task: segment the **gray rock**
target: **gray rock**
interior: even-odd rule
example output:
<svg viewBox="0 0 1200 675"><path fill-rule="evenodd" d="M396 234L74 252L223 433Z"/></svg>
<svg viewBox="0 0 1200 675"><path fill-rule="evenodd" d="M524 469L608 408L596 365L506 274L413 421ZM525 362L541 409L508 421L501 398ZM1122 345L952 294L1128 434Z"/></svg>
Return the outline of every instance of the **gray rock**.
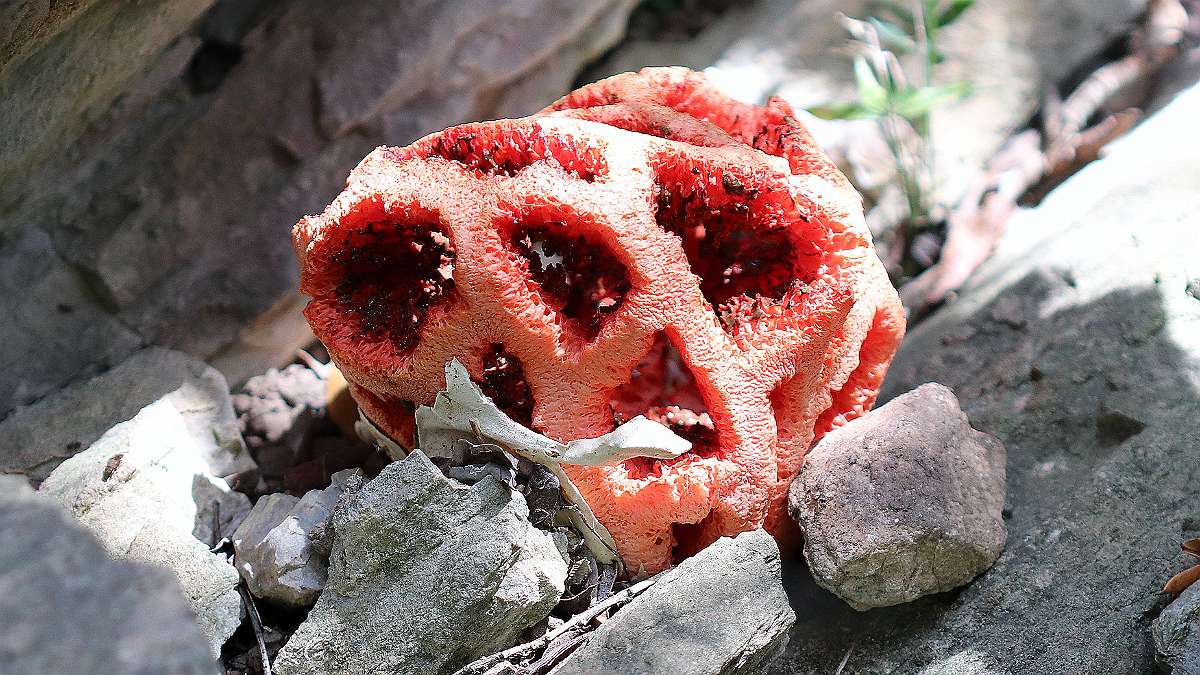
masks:
<svg viewBox="0 0 1200 675"><path fill-rule="evenodd" d="M1166 608L1153 623L1151 628L1157 654L1158 664L1179 675L1200 673L1200 584L1194 584L1187 589Z"/></svg>
<svg viewBox="0 0 1200 675"><path fill-rule="evenodd" d="M183 416L169 401L158 401L145 409L131 420L116 426L84 451L65 461L42 484L39 491L70 510L99 540L113 558L150 564L173 572L191 609L196 613L214 656L240 623L242 608L237 588L238 573L223 557L210 552L208 542L201 542L192 534L207 516L196 502L198 494L204 502L214 489L229 491L223 480L209 476L203 456Z"/></svg>
<svg viewBox="0 0 1200 675"><path fill-rule="evenodd" d="M97 2L97 0L88 0L72 3L53 3L35 1L8 2L0 6L0 74L12 61L19 60L64 29L76 17L84 10Z"/></svg>
<svg viewBox="0 0 1200 675"><path fill-rule="evenodd" d="M301 498L282 493L271 494L261 498L233 536L238 570L253 595L291 607L303 607L313 604L326 583L331 530L329 524L339 500L348 499L363 484L361 470L351 469L333 474L331 486L323 490L311 490Z"/></svg>
<svg viewBox="0 0 1200 675"><path fill-rule="evenodd" d="M223 538L230 537L251 512L252 504L246 495L231 488L230 484L223 479L207 476L194 480L191 497L197 509L192 534L197 540L211 547L217 546Z"/></svg>
<svg viewBox="0 0 1200 675"><path fill-rule="evenodd" d="M183 353L160 348L148 348L137 352L112 370L85 381L76 383L33 404L19 408L0 422L0 446L7 449L0 457L0 471L25 473L34 481L42 479L62 461L90 445L111 427L132 418L145 406L160 400L178 410L211 475L225 476L256 467L239 433L225 379L218 371Z"/></svg>
<svg viewBox="0 0 1200 675"><path fill-rule="evenodd" d="M22 0L16 3L28 8L31 34L17 34L16 45L5 45L0 62L0 183L10 182L13 177L31 173L46 156L62 147L63 139L74 139L141 73L162 50L211 4L212 0L157 0L133 4L108 2L44 3L33 0ZM0 19L23 11L6 7ZM51 15L39 25L35 17L43 13Z"/></svg>
<svg viewBox="0 0 1200 675"><path fill-rule="evenodd" d="M30 230L0 240L0 313L7 319L0 323L0 341L7 346L0 354L0 420L11 412L14 407L31 403L105 364L119 363L142 345L141 338L94 301L89 290L70 266L54 251L49 235L39 230ZM3 444L11 452L23 452L15 445ZM12 470L5 452L5 470Z"/></svg>
<svg viewBox="0 0 1200 675"><path fill-rule="evenodd" d="M938 384L925 384L826 435L806 456L805 466L789 491L789 509L804 533L804 555L817 582L860 610L906 603L924 595L947 591L969 582L993 563L1004 547L1006 532L1002 517L1005 492L1005 454L1003 445L992 436L973 430L952 391Z"/></svg>
<svg viewBox="0 0 1200 675"><path fill-rule="evenodd" d="M516 471L511 467L492 462L482 464L470 464L462 466L450 466L446 472L448 477L471 486L487 477L491 477L500 482L511 487L515 487Z"/></svg>
<svg viewBox="0 0 1200 675"><path fill-rule="evenodd" d="M45 252L28 257L7 293L0 293L0 338L17 369L0 368L0 416L86 374L96 364L116 362L140 343L167 346L213 361L235 383L288 361L296 349L312 339L299 310L303 305L288 229L300 214L319 212L344 185L346 173L378 144L402 145L455 122L530 114L567 92L581 66L619 39L633 0L535 0L527 1L363 3L335 7L321 0L299 0L270 7L270 20L239 30L243 57L210 91L195 93L195 78L181 77L199 41L187 35L160 57L165 65L148 74L105 113L108 89L143 61L143 49L167 31L181 31L180 17L208 4L208 0L152 0L128 7L118 2L97 3L60 36L93 36L89 43L55 47L61 63L28 58L20 66L22 82L40 83L49 96L0 83L0 158L45 156L27 178L20 163L5 161L0 172L0 260L18 256L21 241L34 239ZM78 137L73 97L84 81L91 100L89 131ZM156 18L144 36L125 32L146 17ZM126 62L108 63L112 51L131 51ZM31 124L29 110L40 110L50 124ZM42 267L55 271L50 281L42 281ZM86 58L101 50L104 60Z"/></svg>
<svg viewBox="0 0 1200 675"><path fill-rule="evenodd" d="M720 539L702 552L664 573L662 578L603 623L553 673L557 675L592 673L649 673L716 674L757 672L787 642L788 630L796 619L780 580L780 553L773 537L760 530Z"/></svg>
<svg viewBox="0 0 1200 675"><path fill-rule="evenodd" d="M793 597L815 608L811 619L801 617L779 672L819 671L840 660L853 640L856 646L846 669L859 673L908 673L971 649L988 670L1017 673L1144 673L1153 670L1154 650L1148 624L1160 608L1158 590L1179 568L1178 545L1195 525L1200 425L1200 302L1192 293L1200 235L1194 216L1200 211L1200 155L1180 140L1190 138L1200 114L1200 88L1194 87L1106 150L1106 156L1060 186L1038 207L1015 216L993 258L983 266L955 301L912 329L891 367L882 396L884 401L929 380L952 387L974 426L1002 440L1008 452L1009 544L990 572L959 592L861 614L845 609L796 572Z"/></svg>
<svg viewBox="0 0 1200 675"><path fill-rule="evenodd" d="M566 565L549 534L531 527L522 495L489 478L469 488L448 479L419 451L388 466L335 514L333 547L327 585L309 616L279 653L274 669L281 674L339 672L449 673L471 661L514 643L523 630L545 618L563 593Z"/></svg>
<svg viewBox="0 0 1200 675"><path fill-rule="evenodd" d="M104 674L217 673L217 666L175 579L164 571L145 565L113 560L98 542L59 506L32 491L22 478L0 475L0 626L0 660L6 673L87 673Z"/></svg>

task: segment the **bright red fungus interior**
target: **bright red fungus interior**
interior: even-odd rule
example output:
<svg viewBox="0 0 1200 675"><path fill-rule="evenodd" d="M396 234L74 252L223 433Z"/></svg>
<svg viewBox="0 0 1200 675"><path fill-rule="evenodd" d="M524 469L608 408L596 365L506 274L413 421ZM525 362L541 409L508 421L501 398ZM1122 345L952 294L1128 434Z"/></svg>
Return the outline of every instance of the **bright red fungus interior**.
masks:
<svg viewBox="0 0 1200 675"><path fill-rule="evenodd" d="M733 102L686 69L662 68L621 75L581 88L533 117L465 125L431 135L405 148L380 148L366 158L325 213L301 221L294 233L312 330L324 341L366 414L397 441L412 443L412 408L433 402L448 359L459 358L488 395L514 419L561 440L600 435L638 414L660 421L694 444L692 450L671 461L636 458L611 467L566 467L574 482L615 539L630 569L655 572L724 536L764 525L784 541L793 535L784 512L786 489L815 438L870 408L905 326L897 297L872 249L858 197L780 100L761 107Z"/></svg>

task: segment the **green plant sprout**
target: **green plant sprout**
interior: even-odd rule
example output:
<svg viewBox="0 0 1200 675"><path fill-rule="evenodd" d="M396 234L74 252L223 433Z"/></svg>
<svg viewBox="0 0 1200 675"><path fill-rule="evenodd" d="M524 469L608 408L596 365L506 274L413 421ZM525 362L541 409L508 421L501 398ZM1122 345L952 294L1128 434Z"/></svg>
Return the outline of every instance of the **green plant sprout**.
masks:
<svg viewBox="0 0 1200 675"><path fill-rule="evenodd" d="M828 104L809 108L809 112L822 119L875 119L896 165L897 177L906 199L909 215L906 225L912 232L930 226L932 206L928 186L932 183L934 158L930 133L930 114L934 109L969 95L970 88L967 82L933 85L933 69L945 56L936 48L939 31L957 20L975 0L916 0L906 5L896 2L875 2L873 14L864 20L841 17L850 36L858 101ZM918 71L915 78L907 76L896 54L905 56Z"/></svg>

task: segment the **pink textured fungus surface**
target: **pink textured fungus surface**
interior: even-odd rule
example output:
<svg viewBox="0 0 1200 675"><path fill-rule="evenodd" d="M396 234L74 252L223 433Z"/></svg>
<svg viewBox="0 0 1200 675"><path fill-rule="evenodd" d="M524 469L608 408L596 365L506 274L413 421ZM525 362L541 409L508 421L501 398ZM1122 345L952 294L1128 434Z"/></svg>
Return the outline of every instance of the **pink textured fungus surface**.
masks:
<svg viewBox="0 0 1200 675"><path fill-rule="evenodd" d="M365 413L398 441L412 445L414 405L430 404L443 385L443 364L456 357L509 416L559 440L597 436L639 413L660 421L693 442L693 450L669 462L637 458L612 467L567 469L632 568L656 572L722 536L765 525L784 540L794 536L784 512L788 484L816 438L870 409L904 329L903 312L864 227L859 197L779 99L760 107L733 102L687 69L661 68L621 75L581 88L533 117L456 126L402 148L379 147L352 172L346 189L321 215L303 219L294 230L309 321L340 367Z"/></svg>

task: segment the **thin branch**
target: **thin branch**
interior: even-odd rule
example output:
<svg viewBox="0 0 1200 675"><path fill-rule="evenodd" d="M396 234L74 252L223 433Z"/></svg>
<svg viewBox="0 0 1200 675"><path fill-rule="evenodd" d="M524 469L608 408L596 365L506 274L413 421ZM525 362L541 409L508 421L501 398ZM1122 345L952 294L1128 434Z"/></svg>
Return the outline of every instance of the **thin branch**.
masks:
<svg viewBox="0 0 1200 675"><path fill-rule="evenodd" d="M1009 218L1016 207L1016 201L1044 172L1044 157L1038 148L1039 138L1036 131L1030 130L1011 139L994 159L990 170L973 188L948 218L948 234L939 261L900 289L901 299L909 313L910 321L915 322L941 303L949 294L957 290L983 261L987 259L1004 232Z"/></svg>
<svg viewBox="0 0 1200 675"><path fill-rule="evenodd" d="M1020 198L1027 192L1039 197L1083 166L1099 157L1102 147L1131 128L1141 115L1132 108L1107 116L1089 129L1083 125L1130 83L1153 74L1176 54L1189 17L1178 0L1152 0L1145 21L1136 29L1132 53L1095 71L1061 103L1054 92L1048 93L1043 111L1044 142L1039 144L1037 131L1028 130L1011 138L992 161L983 180L976 184L947 218L948 235L939 261L901 289L901 298L913 323L923 317L958 289L990 255L1003 234Z"/></svg>
<svg viewBox="0 0 1200 675"><path fill-rule="evenodd" d="M834 673L834 675L841 675L849 660L855 648L856 643L852 642L841 660Z"/></svg>
<svg viewBox="0 0 1200 675"><path fill-rule="evenodd" d="M314 357L305 349L298 349L296 353L296 357L317 374L319 378L323 380L327 379L335 366L331 363L323 363Z"/></svg>
<svg viewBox="0 0 1200 675"><path fill-rule="evenodd" d="M569 631L584 629L598 616L615 606L627 603L657 582L661 575L656 575L640 582L596 604L571 618L555 629L529 642L515 646L502 652L481 658L457 671L456 675L475 675L492 672L496 665L521 659L542 649Z"/></svg>
<svg viewBox="0 0 1200 675"><path fill-rule="evenodd" d="M525 675L541 675L551 669L560 661L588 639L588 633L582 632L575 635L566 635L556 641L549 644L540 658L520 670Z"/></svg>
<svg viewBox="0 0 1200 675"><path fill-rule="evenodd" d="M261 665L264 675L272 675L271 667L267 653L261 618L251 595L243 580L238 583L238 590L250 619L261 661Z"/></svg>

